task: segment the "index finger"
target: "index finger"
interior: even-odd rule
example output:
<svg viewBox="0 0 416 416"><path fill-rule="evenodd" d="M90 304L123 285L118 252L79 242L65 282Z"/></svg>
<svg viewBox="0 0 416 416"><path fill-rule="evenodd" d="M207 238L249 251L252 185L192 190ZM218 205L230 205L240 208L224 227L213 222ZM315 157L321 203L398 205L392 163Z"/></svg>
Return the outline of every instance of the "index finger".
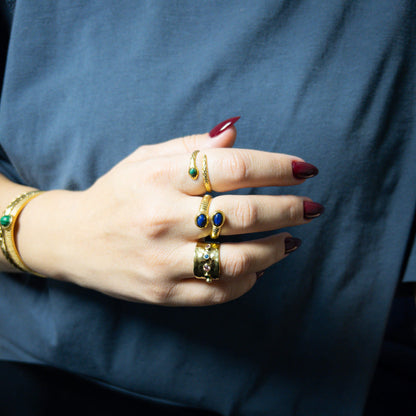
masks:
<svg viewBox="0 0 416 416"><path fill-rule="evenodd" d="M192 195L198 195L206 191L202 175L202 160L204 153L207 158L207 168L212 190L219 192L224 192L247 187L282 186L299 185L304 179L317 175L318 169L314 166L305 162L301 158L291 155L247 149L221 148L214 148L199 152L196 158L196 165L201 173L196 180L192 180L188 172L191 155L178 156L178 161L175 167L176 173L172 179L178 189Z"/></svg>

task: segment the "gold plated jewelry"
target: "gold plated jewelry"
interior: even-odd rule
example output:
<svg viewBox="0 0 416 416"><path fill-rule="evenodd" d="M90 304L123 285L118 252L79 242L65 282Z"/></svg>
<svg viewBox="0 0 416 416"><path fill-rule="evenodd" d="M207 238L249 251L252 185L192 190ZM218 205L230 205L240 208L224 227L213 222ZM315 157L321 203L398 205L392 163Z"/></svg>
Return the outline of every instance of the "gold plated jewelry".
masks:
<svg viewBox="0 0 416 416"><path fill-rule="evenodd" d="M190 164L188 171L189 176L194 180L197 180L199 176L199 171L196 165L196 159L197 155L199 152L199 150L195 150L191 155Z"/></svg>
<svg viewBox="0 0 416 416"><path fill-rule="evenodd" d="M202 161L202 172L204 184L207 192L211 192L212 191L212 187L210 181L208 171L207 161L207 157L204 153Z"/></svg>
<svg viewBox="0 0 416 416"><path fill-rule="evenodd" d="M220 233L225 221L225 216L223 212L221 211L216 211L211 217L211 222L212 226L211 237L212 239L216 239L219 237Z"/></svg>
<svg viewBox="0 0 416 416"><path fill-rule="evenodd" d="M44 276L30 269L23 261L17 249L15 238L15 227L18 217L23 209L31 200L40 195L43 191L35 190L22 194L14 200L8 205L0 219L0 243L1 249L5 257L13 266L22 271L42 277Z"/></svg>
<svg viewBox="0 0 416 416"><path fill-rule="evenodd" d="M209 223L209 212L208 214L210 204L212 199L211 195L207 194L202 198L200 205L199 213L195 216L195 223L197 227L202 229L207 227Z"/></svg>
<svg viewBox="0 0 416 416"><path fill-rule="evenodd" d="M219 257L220 243L209 243L200 241L196 244L194 258L194 276L198 279L205 279L209 284L214 280L218 280L220 276L220 261Z"/></svg>

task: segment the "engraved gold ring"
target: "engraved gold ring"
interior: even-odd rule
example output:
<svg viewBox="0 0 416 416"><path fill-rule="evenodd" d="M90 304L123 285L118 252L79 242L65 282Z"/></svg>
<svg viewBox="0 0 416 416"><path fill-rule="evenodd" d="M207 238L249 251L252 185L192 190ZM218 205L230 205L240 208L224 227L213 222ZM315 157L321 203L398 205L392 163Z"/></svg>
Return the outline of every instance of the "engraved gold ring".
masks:
<svg viewBox="0 0 416 416"><path fill-rule="evenodd" d="M194 258L194 276L198 279L205 279L209 284L214 280L218 280L220 276L220 261L219 256L220 244L211 242L201 242L196 243Z"/></svg>

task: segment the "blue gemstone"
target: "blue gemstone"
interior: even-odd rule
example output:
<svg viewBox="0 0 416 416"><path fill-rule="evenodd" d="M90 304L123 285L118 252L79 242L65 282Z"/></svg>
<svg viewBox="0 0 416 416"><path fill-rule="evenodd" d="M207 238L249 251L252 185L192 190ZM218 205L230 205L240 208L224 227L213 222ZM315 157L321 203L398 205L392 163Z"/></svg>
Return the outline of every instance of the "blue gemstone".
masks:
<svg viewBox="0 0 416 416"><path fill-rule="evenodd" d="M196 219L196 223L199 228L204 228L207 224L207 218L205 214L200 214Z"/></svg>
<svg viewBox="0 0 416 416"><path fill-rule="evenodd" d="M217 212L218 213L215 213L212 219L213 224L218 227L219 225L220 227L223 223L223 215L221 213Z"/></svg>

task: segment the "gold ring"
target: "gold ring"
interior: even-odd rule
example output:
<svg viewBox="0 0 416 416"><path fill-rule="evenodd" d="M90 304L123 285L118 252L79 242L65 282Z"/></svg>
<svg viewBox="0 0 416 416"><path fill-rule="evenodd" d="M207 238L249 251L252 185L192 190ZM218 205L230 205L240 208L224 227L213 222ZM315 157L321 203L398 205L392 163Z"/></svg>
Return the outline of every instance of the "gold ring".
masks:
<svg viewBox="0 0 416 416"><path fill-rule="evenodd" d="M206 194L202 199L200 205L199 213L195 216L195 223L197 227L202 229L207 227L209 223L209 206L211 202L212 197L208 194Z"/></svg>
<svg viewBox="0 0 416 416"><path fill-rule="evenodd" d="M223 212L221 211L216 211L211 217L212 229L211 233L211 237L212 239L216 239L219 237L220 233L225 221L225 216Z"/></svg>
<svg viewBox="0 0 416 416"><path fill-rule="evenodd" d="M194 276L198 279L205 279L209 284L214 280L218 280L220 275L220 266L219 255L220 243L215 243L197 242L195 249L194 260Z"/></svg>
<svg viewBox="0 0 416 416"><path fill-rule="evenodd" d="M188 171L189 176L194 180L198 179L199 175L199 173L198 169L196 165L196 159L197 155L199 152L199 150L195 150L192 154L191 156L190 165Z"/></svg>
<svg viewBox="0 0 416 416"><path fill-rule="evenodd" d="M207 162L207 156L205 155L203 155L202 166L202 172L204 184L207 192L211 192L212 191L212 187L209 178Z"/></svg>

